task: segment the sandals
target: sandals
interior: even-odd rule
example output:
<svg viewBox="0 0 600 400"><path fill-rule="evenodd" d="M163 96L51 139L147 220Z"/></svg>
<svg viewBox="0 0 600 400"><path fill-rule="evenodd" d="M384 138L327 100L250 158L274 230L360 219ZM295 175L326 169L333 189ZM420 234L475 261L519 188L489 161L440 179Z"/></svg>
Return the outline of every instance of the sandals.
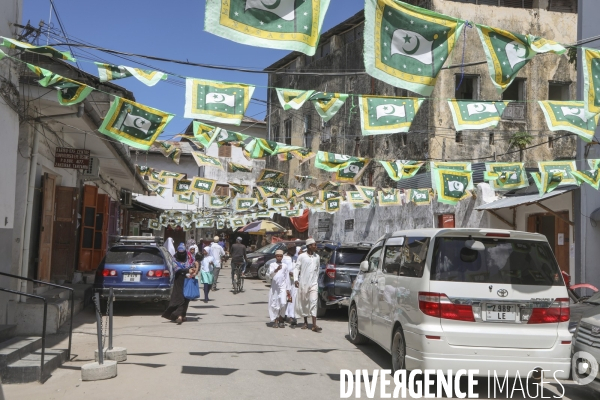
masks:
<svg viewBox="0 0 600 400"><path fill-rule="evenodd" d="M311 330L314 332L317 332L318 333L322 331L322 328L317 326L313 326Z"/></svg>
<svg viewBox="0 0 600 400"><path fill-rule="evenodd" d="M304 330L308 329L308 325L306 324L305 324L300 328L303 330Z"/></svg>
<svg viewBox="0 0 600 400"><path fill-rule="evenodd" d="M279 328L279 324L276 322L274 322L272 327L275 328Z"/></svg>

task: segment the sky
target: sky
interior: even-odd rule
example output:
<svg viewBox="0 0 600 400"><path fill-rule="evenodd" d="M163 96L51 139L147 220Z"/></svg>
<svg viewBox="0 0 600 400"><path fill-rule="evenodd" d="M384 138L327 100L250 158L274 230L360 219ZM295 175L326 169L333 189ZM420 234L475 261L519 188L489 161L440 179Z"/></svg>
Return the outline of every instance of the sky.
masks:
<svg viewBox="0 0 600 400"><path fill-rule="evenodd" d="M290 51L269 49L241 44L204 32L205 0L105 0L101 2L91 2L79 0L53 0L65 32L71 39L105 48L119 51L208 64L263 69L287 55ZM98 75L94 61L151 69L140 65L136 61L182 76L232 82L253 84L257 86L253 98L266 100L267 74L257 74L209 69L135 58L127 60L99 51L73 47L73 52L83 70L94 75ZM167 81L162 81L150 88L131 77L112 82L133 92L137 102L168 112L176 115L160 138L166 139L184 131L192 120L183 118L185 99L185 85L182 79L169 76ZM55 13L51 13L50 0L23 0L23 25L29 21L35 27L43 20L45 25L38 43L42 45L56 43L65 42ZM322 32L326 31L360 11L364 8L364 0L331 0L323 25ZM266 104L251 102L245 115L258 119L265 119ZM320 90L324 88L310 88Z"/></svg>

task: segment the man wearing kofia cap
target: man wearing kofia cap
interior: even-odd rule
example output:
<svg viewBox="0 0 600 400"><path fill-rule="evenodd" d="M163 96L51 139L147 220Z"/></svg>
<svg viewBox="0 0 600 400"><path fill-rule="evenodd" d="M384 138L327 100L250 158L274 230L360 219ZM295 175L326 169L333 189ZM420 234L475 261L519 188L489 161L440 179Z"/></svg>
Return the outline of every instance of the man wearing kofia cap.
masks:
<svg viewBox="0 0 600 400"><path fill-rule="evenodd" d="M282 249L275 252L275 260L269 264L269 275L272 279L271 284L271 288L269 294L269 312L270 318L273 323L273 328L285 328L284 317L288 300L291 296L290 291L290 285L289 272L282 261L284 253Z"/></svg>
<svg viewBox="0 0 600 400"><path fill-rule="evenodd" d="M306 242L306 252L299 255L294 268L294 284L298 289L296 299L296 317L304 316L304 324L301 329L308 329L308 316L312 317L312 332L320 332L321 328L317 326L316 314L317 312L318 290L318 280L320 265L320 258L316 251L316 244L314 239L310 238Z"/></svg>
<svg viewBox="0 0 600 400"><path fill-rule="evenodd" d="M213 281L212 290L217 291L217 283L221 268L222 264L221 265L221 260L225 253L222 246L220 246L219 243L220 237L216 236L212 239L214 240L210 247L209 255L213 257L213 261L214 265L213 274L214 276Z"/></svg>

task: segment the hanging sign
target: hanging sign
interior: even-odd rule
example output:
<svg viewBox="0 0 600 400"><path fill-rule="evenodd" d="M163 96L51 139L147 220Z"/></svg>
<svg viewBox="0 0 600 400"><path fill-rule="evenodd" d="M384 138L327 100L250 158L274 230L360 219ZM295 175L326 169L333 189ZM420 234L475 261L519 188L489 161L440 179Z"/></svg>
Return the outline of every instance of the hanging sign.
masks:
<svg viewBox="0 0 600 400"><path fill-rule="evenodd" d="M55 153L55 160L54 167L60 168L81 169L86 169L89 167L90 159L90 150L70 148L65 148L57 147Z"/></svg>

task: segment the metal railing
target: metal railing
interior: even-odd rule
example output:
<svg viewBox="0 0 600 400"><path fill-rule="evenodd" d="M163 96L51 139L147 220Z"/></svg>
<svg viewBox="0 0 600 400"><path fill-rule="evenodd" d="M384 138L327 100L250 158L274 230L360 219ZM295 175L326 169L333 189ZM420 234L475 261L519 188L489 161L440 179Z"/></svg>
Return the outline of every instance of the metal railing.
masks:
<svg viewBox="0 0 600 400"><path fill-rule="evenodd" d="M15 294L24 296L38 299L44 302L43 320L42 337L42 346L40 366L40 372L39 381L43 383L44 381L44 362L46 342L46 332L47 310L47 301L44 297L36 295L29 294L22 292L8 289L0 288L0 291Z"/></svg>
<svg viewBox="0 0 600 400"><path fill-rule="evenodd" d="M11 274L0 272L0 276L4 276L16 279L23 280L58 288L68 290L70 294L70 322L69 329L68 352L68 360L72 359L71 358L72 338L73 322L74 302L74 289L69 287L64 286L43 281L33 279ZM29 295L19 292L12 291L11 293L16 293L21 294L27 297L42 298L41 296ZM45 335L45 327L46 321L44 316L44 333ZM44 299L45 306L44 311L45 316L46 310L46 302ZM7 288L2 290L7 291Z"/></svg>

